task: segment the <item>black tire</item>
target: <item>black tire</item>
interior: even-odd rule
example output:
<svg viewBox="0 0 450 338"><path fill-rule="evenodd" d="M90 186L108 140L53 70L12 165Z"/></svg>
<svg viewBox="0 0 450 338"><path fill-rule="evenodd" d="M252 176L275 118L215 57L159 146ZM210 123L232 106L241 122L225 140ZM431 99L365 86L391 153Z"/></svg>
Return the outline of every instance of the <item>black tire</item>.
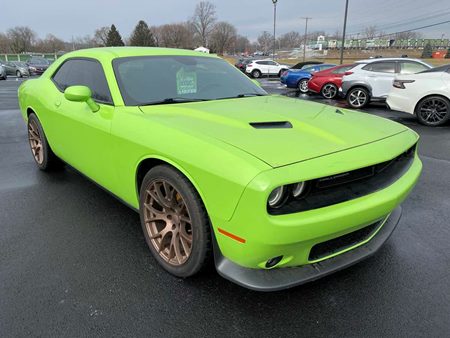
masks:
<svg viewBox="0 0 450 338"><path fill-rule="evenodd" d="M308 79L302 79L298 82L297 86L299 91L303 94L307 94L309 92L308 85Z"/></svg>
<svg viewBox="0 0 450 338"><path fill-rule="evenodd" d="M63 166L63 162L54 154L49 145L40 121L34 113L31 113L28 118L28 124L27 122L28 130L28 135L30 147L32 154L36 164L40 170L45 171L50 171L59 169ZM32 126L36 128L38 132L38 136L40 140L41 144L42 156L42 160L38 160L38 159L35 155L32 144Z"/></svg>
<svg viewBox="0 0 450 338"><path fill-rule="evenodd" d="M329 99L333 99L337 96L338 92L338 90L337 86L332 83L327 83L322 87L321 92L321 94L324 98Z"/></svg>
<svg viewBox="0 0 450 338"><path fill-rule="evenodd" d="M347 94L347 102L350 107L355 109L359 109L365 107L370 101L370 95L367 89L366 89L362 87L355 87L350 90Z"/></svg>
<svg viewBox="0 0 450 338"><path fill-rule="evenodd" d="M18 69L16 72L16 76L19 78L22 78L22 74Z"/></svg>
<svg viewBox="0 0 450 338"><path fill-rule="evenodd" d="M424 125L433 127L442 125L446 123L450 118L450 101L444 97L433 95L435 96L430 96L423 99L418 103L415 109L415 114L419 122Z"/></svg>
<svg viewBox="0 0 450 338"><path fill-rule="evenodd" d="M256 69L252 71L251 74L253 78L260 78L262 74L261 71L260 71Z"/></svg>
<svg viewBox="0 0 450 338"><path fill-rule="evenodd" d="M140 216L142 229L148 246L152 254L159 264L168 272L178 277L184 278L192 276L210 264L212 260L212 251L211 234L209 218L200 197L195 189L188 179L176 169L168 165L159 165L148 171L143 180L140 191ZM161 181L165 181L176 190L185 206L189 215L191 222L191 231L192 241L190 253L186 261L179 265L170 264L163 256L164 251L160 254L152 240L150 226L147 218L148 210L145 203L148 197L148 189L151 189L152 185ZM161 242L165 239L161 235ZM172 231L171 240L174 234ZM178 204L178 200L173 202ZM167 227L167 222L163 227Z"/></svg>

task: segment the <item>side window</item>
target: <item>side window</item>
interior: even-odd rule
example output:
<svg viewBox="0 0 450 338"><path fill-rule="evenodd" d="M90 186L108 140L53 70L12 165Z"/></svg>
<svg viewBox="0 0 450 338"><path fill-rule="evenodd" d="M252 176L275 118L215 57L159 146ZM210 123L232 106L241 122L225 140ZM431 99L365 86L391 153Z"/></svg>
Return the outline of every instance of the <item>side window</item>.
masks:
<svg viewBox="0 0 450 338"><path fill-rule="evenodd" d="M420 72L429 69L426 66L416 62L401 62L401 67L400 74L412 74Z"/></svg>
<svg viewBox="0 0 450 338"><path fill-rule="evenodd" d="M395 73L396 71L396 63L394 62L376 62L369 64L362 68L365 70L376 72L385 73Z"/></svg>
<svg viewBox="0 0 450 338"><path fill-rule="evenodd" d="M61 91L64 91L68 86L81 85L89 87L91 90L93 99L102 103L112 103L108 85L101 64L93 60L83 59L73 59L65 62L53 77L53 80Z"/></svg>
<svg viewBox="0 0 450 338"><path fill-rule="evenodd" d="M267 64L273 66L277 66L279 65L275 62L271 61L267 61Z"/></svg>
<svg viewBox="0 0 450 338"><path fill-rule="evenodd" d="M68 87L66 79L70 69L73 61L68 61L64 62L63 64L57 71L53 76L53 82L55 83L59 90L63 91Z"/></svg>

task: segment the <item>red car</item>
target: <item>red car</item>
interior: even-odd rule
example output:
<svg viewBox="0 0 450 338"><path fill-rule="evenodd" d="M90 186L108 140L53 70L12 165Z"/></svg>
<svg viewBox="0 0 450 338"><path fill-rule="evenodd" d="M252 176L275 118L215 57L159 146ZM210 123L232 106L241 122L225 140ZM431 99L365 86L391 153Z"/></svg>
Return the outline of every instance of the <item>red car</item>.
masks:
<svg viewBox="0 0 450 338"><path fill-rule="evenodd" d="M356 65L350 64L336 66L322 71L314 73L312 77L308 83L308 87L309 91L320 94L325 98L332 99L336 97L338 93L338 90L341 86L342 82L342 78L346 72L353 68Z"/></svg>

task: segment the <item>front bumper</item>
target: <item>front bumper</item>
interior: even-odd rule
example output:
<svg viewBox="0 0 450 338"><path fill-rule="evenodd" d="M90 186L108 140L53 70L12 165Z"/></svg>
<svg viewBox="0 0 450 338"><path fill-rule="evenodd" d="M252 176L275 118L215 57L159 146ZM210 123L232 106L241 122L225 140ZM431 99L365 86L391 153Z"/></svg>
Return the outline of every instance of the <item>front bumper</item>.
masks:
<svg viewBox="0 0 450 338"><path fill-rule="evenodd" d="M410 131L405 131L393 136L373 143L290 165L266 171L254 178L245 189L231 219L227 220L220 220L211 215L211 219L217 241L217 251L227 259L218 259L218 269L222 269L224 275L228 274L226 269L220 265L238 265L233 270L266 270L268 261L276 257L283 257L271 271L278 269L296 268L325 261L365 243L367 239L361 239L348 247L337 246L335 252L318 257L312 256L313 248L321 244L361 230L385 218L402 203L416 184L422 169L422 164L416 153L410 167L395 181L388 186L369 194L344 202L309 210L280 215L269 215L266 209L268 193L278 186L336 174L349 169L361 168L368 165L388 161L398 156L402 149L408 149L417 142L417 135ZM240 242L224 235L224 231L241 238Z"/></svg>
<svg viewBox="0 0 450 338"><path fill-rule="evenodd" d="M387 218L373 237L368 242L348 251L328 259L319 262L297 267L274 269L270 270L246 268L238 265L223 256L218 249L216 240L214 253L216 269L221 276L241 286L257 291L276 291L289 288L313 281L355 264L369 257L379 250L383 244L387 241L397 225L401 217L402 210L399 205Z"/></svg>

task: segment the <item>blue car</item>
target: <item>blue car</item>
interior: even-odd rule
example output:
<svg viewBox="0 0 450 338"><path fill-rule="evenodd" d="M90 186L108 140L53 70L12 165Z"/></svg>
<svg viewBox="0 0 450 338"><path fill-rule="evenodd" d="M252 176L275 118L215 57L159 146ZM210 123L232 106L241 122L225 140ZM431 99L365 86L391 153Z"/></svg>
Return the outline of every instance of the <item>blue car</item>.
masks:
<svg viewBox="0 0 450 338"><path fill-rule="evenodd" d="M298 89L302 93L308 93L308 82L311 77L313 73L337 66L332 64L319 64L315 65L301 69L291 69L286 71L281 75L280 79L281 83L286 85L289 88L294 88Z"/></svg>

